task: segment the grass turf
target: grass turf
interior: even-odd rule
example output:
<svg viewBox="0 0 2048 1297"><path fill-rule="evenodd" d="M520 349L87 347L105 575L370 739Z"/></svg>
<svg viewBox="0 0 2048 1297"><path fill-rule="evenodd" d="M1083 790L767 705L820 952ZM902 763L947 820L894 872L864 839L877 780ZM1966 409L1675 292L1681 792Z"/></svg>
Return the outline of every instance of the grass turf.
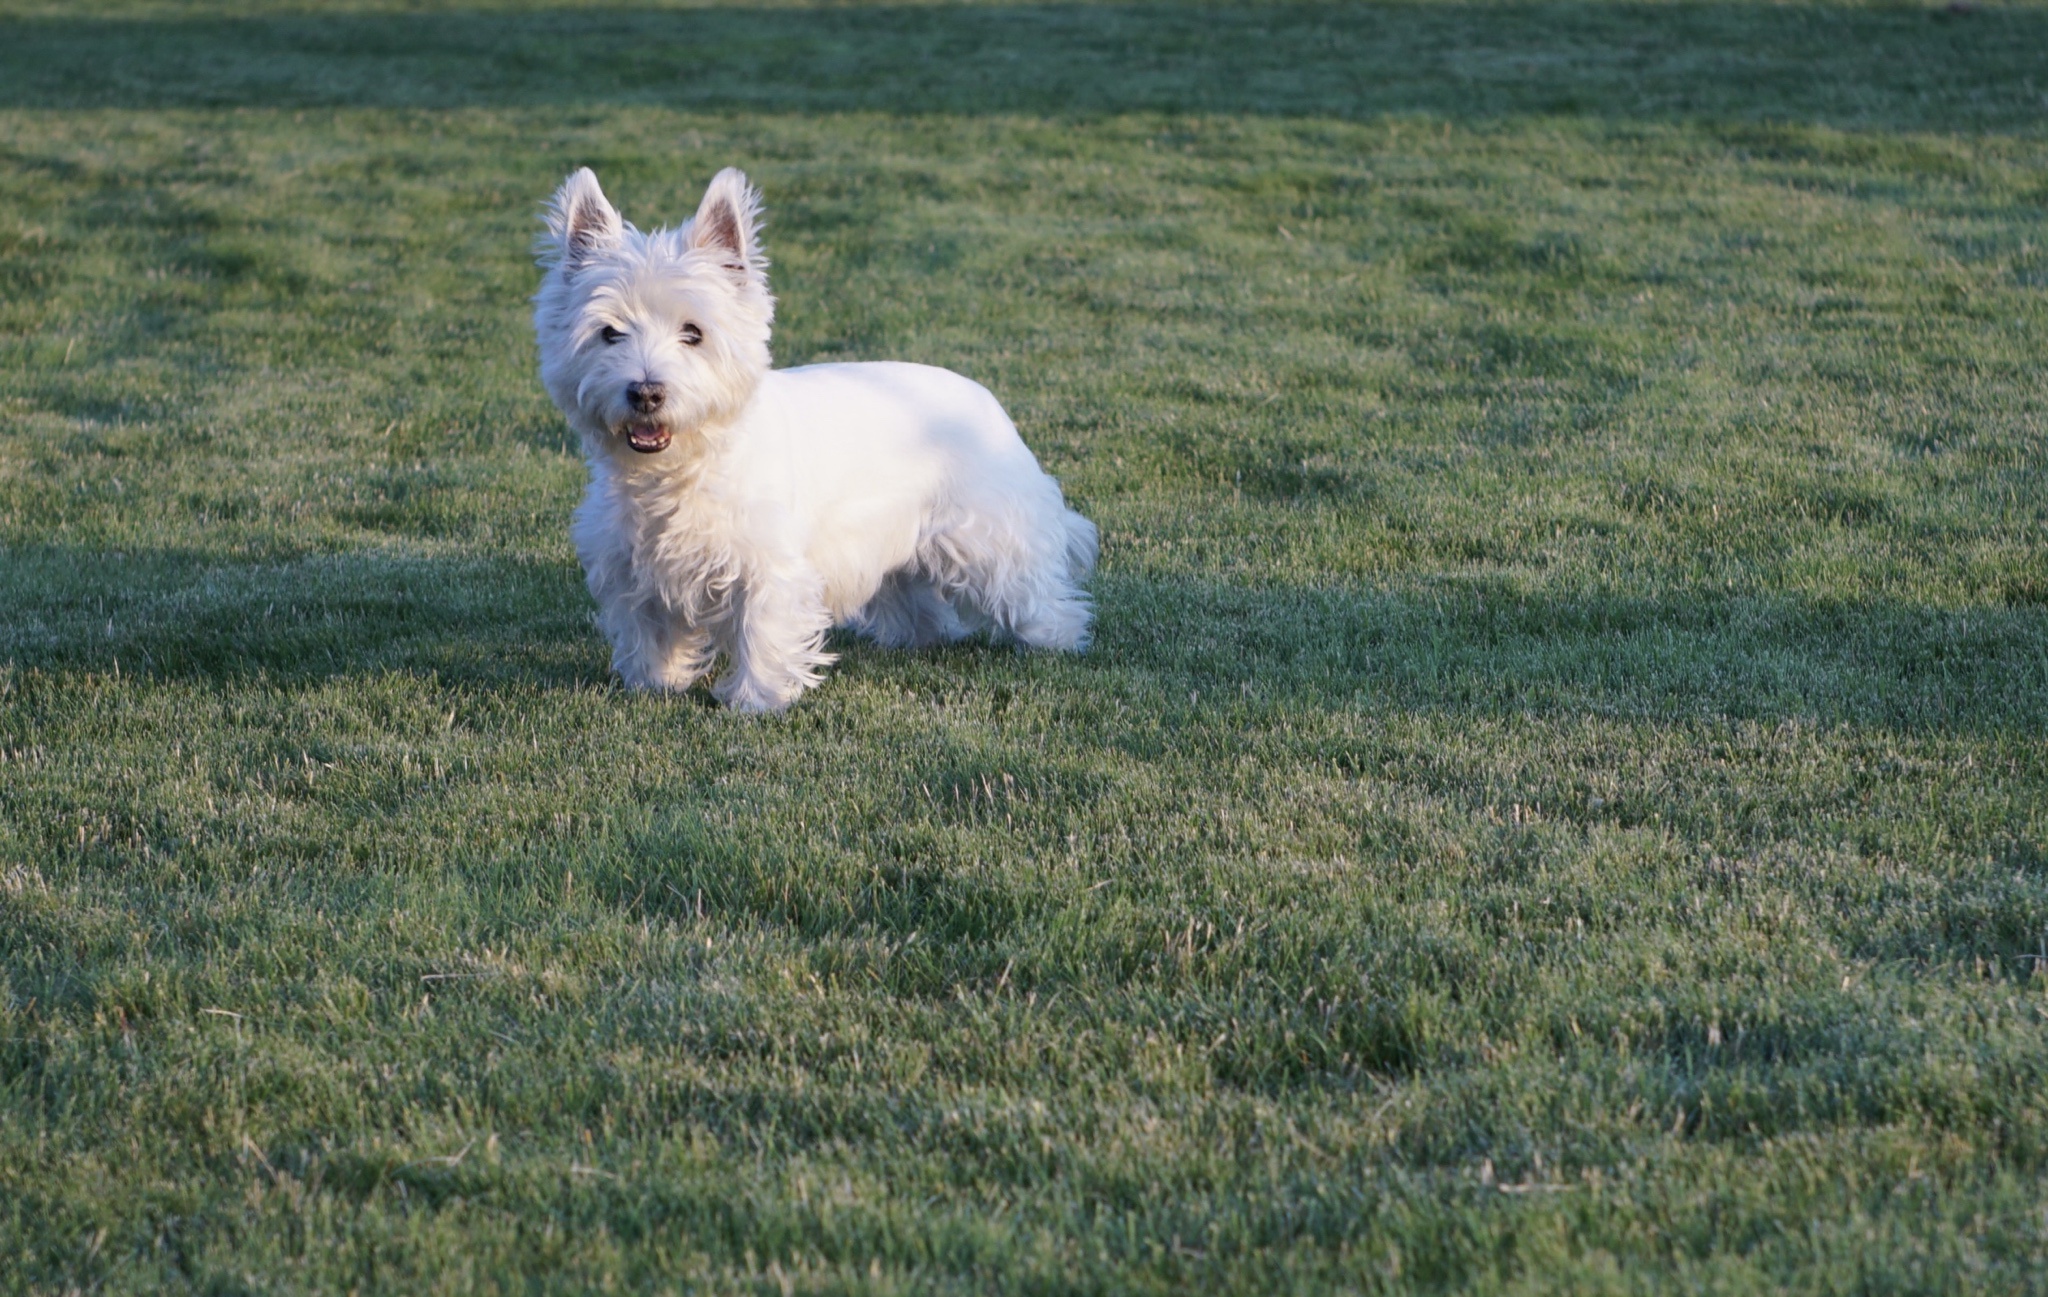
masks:
<svg viewBox="0 0 2048 1297"><path fill-rule="evenodd" d="M2048 10L1745 4L1033 5L796 10L9 4L0 22L0 1279L11 1291L1992 1291L2048 1288L2048 546L2048 145L2040 71ZM893 357L952 365L991 385L1105 537L1098 649L1074 661L972 647L912 656L858 646L789 717L761 722L614 688L564 532L582 472L535 379L524 305L538 201L585 161L642 224L681 218L716 166L743 164L767 190L784 361Z"/></svg>

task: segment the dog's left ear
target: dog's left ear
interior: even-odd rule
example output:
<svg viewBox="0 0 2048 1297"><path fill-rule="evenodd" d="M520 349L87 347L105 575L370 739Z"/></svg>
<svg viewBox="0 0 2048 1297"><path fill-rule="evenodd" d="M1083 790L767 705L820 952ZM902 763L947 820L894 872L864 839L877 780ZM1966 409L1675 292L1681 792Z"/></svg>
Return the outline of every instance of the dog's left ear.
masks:
<svg viewBox="0 0 2048 1297"><path fill-rule="evenodd" d="M746 284L765 284L766 259L760 248L761 198L741 171L731 167L721 170L710 183L689 228L687 239L690 248L716 251L724 266Z"/></svg>

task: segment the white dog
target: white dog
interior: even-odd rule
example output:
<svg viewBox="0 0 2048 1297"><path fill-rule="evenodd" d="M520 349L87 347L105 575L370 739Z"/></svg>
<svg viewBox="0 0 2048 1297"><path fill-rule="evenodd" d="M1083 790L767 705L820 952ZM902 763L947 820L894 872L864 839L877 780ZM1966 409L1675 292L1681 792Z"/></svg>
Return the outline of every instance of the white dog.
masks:
<svg viewBox="0 0 2048 1297"><path fill-rule="evenodd" d="M722 655L728 661L713 690L731 708L778 711L819 680L827 629L843 623L890 647L951 642L980 630L1026 646L1079 651L1089 640L1090 602L1082 587L1098 552L1095 525L1066 507L1058 484L1042 470L996 399L977 383L947 370L904 363L831 364L772 370L768 343L773 309L759 237L759 196L736 169L714 177L694 218L679 229L643 233L622 221L588 168L571 175L554 196L539 254L546 275L534 301L543 382L580 437L592 477L572 533L620 677L636 689L686 690Z"/></svg>

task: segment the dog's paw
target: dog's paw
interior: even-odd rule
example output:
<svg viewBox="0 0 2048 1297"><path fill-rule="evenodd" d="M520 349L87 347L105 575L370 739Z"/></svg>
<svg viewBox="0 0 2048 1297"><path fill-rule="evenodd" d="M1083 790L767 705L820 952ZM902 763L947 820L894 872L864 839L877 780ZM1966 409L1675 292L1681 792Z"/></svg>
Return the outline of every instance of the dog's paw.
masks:
<svg viewBox="0 0 2048 1297"><path fill-rule="evenodd" d="M703 671L680 671L626 670L615 666L614 673L622 685L632 692L663 694L680 694L688 692L702 677Z"/></svg>
<svg viewBox="0 0 2048 1297"><path fill-rule="evenodd" d="M762 715L779 713L787 709L801 694L806 686L804 681L770 681L735 673L724 676L713 686L712 693L717 700L731 710L747 714Z"/></svg>

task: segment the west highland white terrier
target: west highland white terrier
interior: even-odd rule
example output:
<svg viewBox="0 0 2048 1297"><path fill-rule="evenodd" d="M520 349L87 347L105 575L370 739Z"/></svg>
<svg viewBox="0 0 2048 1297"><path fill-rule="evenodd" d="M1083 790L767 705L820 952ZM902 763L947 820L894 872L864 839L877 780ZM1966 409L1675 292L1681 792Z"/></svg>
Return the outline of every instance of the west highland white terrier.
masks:
<svg viewBox="0 0 2048 1297"><path fill-rule="evenodd" d="M587 167L571 175L553 197L538 255L545 272L534 310L544 385L581 439L592 478L571 530L620 678L635 689L685 690L725 658L712 692L731 708L779 711L820 680L827 629L843 624L889 647L944 644L987 629L995 639L1045 649L1082 650L1088 641L1092 606L1082 587L1098 554L1096 526L1068 508L994 396L966 376L910 363L850 363L771 369L769 339L773 308L759 236L760 196L737 169L720 171L686 225L644 233L623 221Z"/></svg>

